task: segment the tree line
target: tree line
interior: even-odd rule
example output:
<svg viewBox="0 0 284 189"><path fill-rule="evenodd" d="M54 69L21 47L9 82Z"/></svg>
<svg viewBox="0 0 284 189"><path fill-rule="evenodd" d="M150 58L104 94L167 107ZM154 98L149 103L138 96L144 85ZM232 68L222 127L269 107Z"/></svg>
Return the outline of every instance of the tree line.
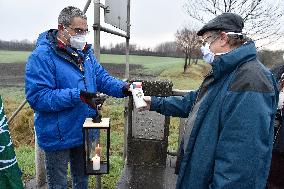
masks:
<svg viewBox="0 0 284 189"><path fill-rule="evenodd" d="M130 44L129 51L130 51L130 55L151 56L171 57L184 57L184 56L183 52L179 49L176 43L177 42L165 42L159 44L154 48L143 48L139 47L135 44ZM101 47L101 53L106 54L118 54L122 55L125 54L126 50L126 44L124 43L119 43L117 44L108 46L108 47L105 46Z"/></svg>
<svg viewBox="0 0 284 189"><path fill-rule="evenodd" d="M0 50L4 50L17 51L31 51L33 50L35 46L35 42L31 42L25 39L25 40L18 41L18 40L9 41L1 40L0 38Z"/></svg>
<svg viewBox="0 0 284 189"><path fill-rule="evenodd" d="M182 58L185 56L183 50L177 42L178 41L172 41L168 42L164 42L159 44L155 47L153 48L142 48L135 44L130 44L130 54L133 55L152 56L173 57L178 57ZM32 42L25 39L26 40L19 40L21 41L15 40L9 41L1 40L0 38L0 50L21 51L32 51L35 47L35 42ZM101 53L106 54L117 54L121 55L125 54L126 48L126 44L124 43L117 43L119 44L112 45L112 44L107 47L105 46L101 47Z"/></svg>
<svg viewBox="0 0 284 189"><path fill-rule="evenodd" d="M183 53L179 48L178 50L176 42L165 42L158 45L154 48L153 49L149 48L143 48L139 47L135 44L130 44L130 54L133 55L157 56L178 57L183 57ZM26 40L19 40L21 41L15 40L9 41L1 40L0 38L0 50L21 51L32 51L35 47L35 42L32 42L25 39ZM121 55L125 54L126 49L125 51L126 46L125 43L119 43L117 44L108 46L108 47L105 46L101 47L101 53L106 54L121 54Z"/></svg>

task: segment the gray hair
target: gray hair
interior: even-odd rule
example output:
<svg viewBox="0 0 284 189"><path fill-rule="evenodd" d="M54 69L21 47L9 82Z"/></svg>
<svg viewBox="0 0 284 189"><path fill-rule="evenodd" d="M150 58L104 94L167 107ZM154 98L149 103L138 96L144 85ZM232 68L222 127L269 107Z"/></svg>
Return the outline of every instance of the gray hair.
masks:
<svg viewBox="0 0 284 189"><path fill-rule="evenodd" d="M87 18L85 14L78 8L71 6L67 6L69 7L65 7L60 13L58 19L58 24L63 24L61 25L67 26L71 25L71 23L74 17L79 17L83 19L87 20Z"/></svg>

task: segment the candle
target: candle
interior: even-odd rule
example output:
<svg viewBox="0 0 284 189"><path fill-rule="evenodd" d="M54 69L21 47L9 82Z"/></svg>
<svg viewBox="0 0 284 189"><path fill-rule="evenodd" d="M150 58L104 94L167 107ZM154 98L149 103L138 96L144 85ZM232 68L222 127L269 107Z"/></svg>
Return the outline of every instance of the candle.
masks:
<svg viewBox="0 0 284 189"><path fill-rule="evenodd" d="M95 154L98 154L96 155L101 156L101 146L100 148L99 143L96 148L95 146Z"/></svg>
<svg viewBox="0 0 284 189"><path fill-rule="evenodd" d="M93 170L100 170L100 158L97 154L92 158L93 164Z"/></svg>

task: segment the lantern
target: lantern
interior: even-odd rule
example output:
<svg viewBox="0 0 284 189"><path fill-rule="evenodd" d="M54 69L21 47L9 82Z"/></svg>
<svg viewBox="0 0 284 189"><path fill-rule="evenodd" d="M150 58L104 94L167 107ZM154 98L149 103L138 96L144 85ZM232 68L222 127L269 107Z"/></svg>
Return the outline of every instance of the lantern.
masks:
<svg viewBox="0 0 284 189"><path fill-rule="evenodd" d="M110 144L110 119L108 118L103 118L99 119L99 121L88 117L83 125L84 148L85 154L84 159L85 157L85 173L88 175L95 175L108 174L109 172L109 158L110 152L109 154Z"/></svg>

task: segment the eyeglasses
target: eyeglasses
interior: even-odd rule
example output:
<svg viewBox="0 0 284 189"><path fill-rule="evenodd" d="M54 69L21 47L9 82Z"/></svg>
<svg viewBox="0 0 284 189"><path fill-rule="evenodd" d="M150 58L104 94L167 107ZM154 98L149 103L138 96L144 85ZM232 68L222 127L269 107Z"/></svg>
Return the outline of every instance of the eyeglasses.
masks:
<svg viewBox="0 0 284 189"><path fill-rule="evenodd" d="M207 42L208 43L209 40L207 40L211 38L215 36L214 35L212 35L205 37L205 38L200 40L200 41L204 46ZM210 43L214 42L219 36L216 36Z"/></svg>
<svg viewBox="0 0 284 189"><path fill-rule="evenodd" d="M68 27L75 31L76 34L80 35L84 35L89 34L89 30L88 29L74 28L73 28L69 26Z"/></svg>

